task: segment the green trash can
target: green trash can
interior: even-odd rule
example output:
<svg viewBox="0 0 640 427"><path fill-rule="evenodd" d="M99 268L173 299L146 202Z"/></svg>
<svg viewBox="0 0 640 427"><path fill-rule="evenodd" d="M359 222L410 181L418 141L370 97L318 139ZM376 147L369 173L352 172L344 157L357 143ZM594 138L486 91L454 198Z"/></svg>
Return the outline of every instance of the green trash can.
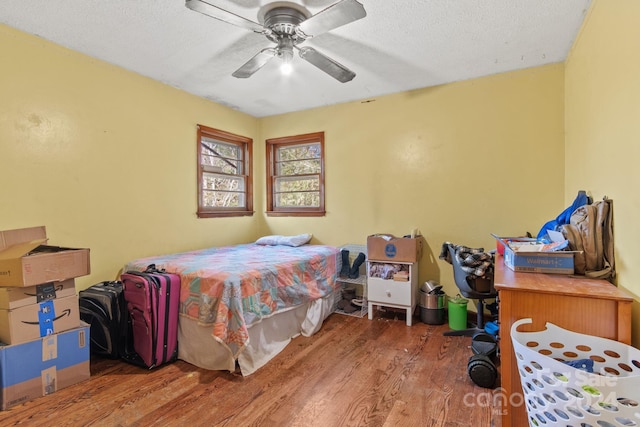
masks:
<svg viewBox="0 0 640 427"><path fill-rule="evenodd" d="M450 329L455 330L462 330L467 328L467 309L468 299L466 299L459 294L452 298L449 298L448 303L448 320Z"/></svg>

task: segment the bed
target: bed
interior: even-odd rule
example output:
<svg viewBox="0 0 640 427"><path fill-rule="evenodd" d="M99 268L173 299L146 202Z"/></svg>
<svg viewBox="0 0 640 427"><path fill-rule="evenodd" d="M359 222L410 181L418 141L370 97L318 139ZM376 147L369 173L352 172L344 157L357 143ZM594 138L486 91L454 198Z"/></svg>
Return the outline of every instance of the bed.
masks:
<svg viewBox="0 0 640 427"><path fill-rule="evenodd" d="M179 358L204 369L235 371L237 365L245 377L264 365L277 354L297 335L310 336L317 332L326 318L334 309L339 249L332 246L303 244L299 246L291 246L269 236L254 243L212 248L133 260L125 266L124 271L143 271L151 264L181 276L180 312L178 336Z"/></svg>

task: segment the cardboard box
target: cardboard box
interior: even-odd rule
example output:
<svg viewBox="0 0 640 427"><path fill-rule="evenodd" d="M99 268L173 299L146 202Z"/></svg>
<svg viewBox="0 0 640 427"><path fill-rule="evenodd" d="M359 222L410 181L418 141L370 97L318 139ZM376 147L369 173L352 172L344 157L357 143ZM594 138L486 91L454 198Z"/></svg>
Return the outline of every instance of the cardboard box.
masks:
<svg viewBox="0 0 640 427"><path fill-rule="evenodd" d="M0 384L1 396L0 409L5 410L11 407L35 398L50 394L56 391L90 378L90 330L88 325L83 323L80 327L71 330L15 345L0 345Z"/></svg>
<svg viewBox="0 0 640 427"><path fill-rule="evenodd" d="M0 309L0 341L9 344L16 344L29 341L52 334L75 328L80 325L79 308L79 301L77 295L65 297L24 306L13 310Z"/></svg>
<svg viewBox="0 0 640 427"><path fill-rule="evenodd" d="M52 299L63 298L69 296L76 295L75 283L75 279L68 279L61 282L54 282L28 287L0 287L0 309L12 310L27 305L35 304Z"/></svg>
<svg viewBox="0 0 640 427"><path fill-rule="evenodd" d="M549 273L556 274L574 274L574 252L561 250L551 251L534 251L541 249L537 247L563 247L567 244L566 240L558 241L548 244L536 243L537 239L525 238L514 238L500 237L492 233L491 235L497 240L497 245L503 247L504 264L513 271L522 272ZM519 250L513 249L519 247Z"/></svg>
<svg viewBox="0 0 640 427"><path fill-rule="evenodd" d="M367 241L367 256L368 260L391 262L415 262L419 260L422 254L423 240L422 236L417 236L414 238L404 237L398 238L392 235L385 234L369 235Z"/></svg>
<svg viewBox="0 0 640 427"><path fill-rule="evenodd" d="M21 287L32 286L48 282L55 282L90 274L89 249L79 249L45 245L47 240L45 226L5 231L0 231L0 286L12 286Z"/></svg>
<svg viewBox="0 0 640 427"><path fill-rule="evenodd" d="M493 234L492 234L496 239L496 249L498 254L504 255L505 244L507 244L510 242L534 242L538 239L533 238L529 238L525 236L515 237L499 237Z"/></svg>
<svg viewBox="0 0 640 427"><path fill-rule="evenodd" d="M516 252L510 246L506 245L504 252L504 264L513 271L522 272L552 273L557 274L574 274L574 252L565 251L547 252Z"/></svg>
<svg viewBox="0 0 640 427"><path fill-rule="evenodd" d="M409 281L409 273L405 271L400 271L402 272L395 273L393 276L393 280L396 281Z"/></svg>

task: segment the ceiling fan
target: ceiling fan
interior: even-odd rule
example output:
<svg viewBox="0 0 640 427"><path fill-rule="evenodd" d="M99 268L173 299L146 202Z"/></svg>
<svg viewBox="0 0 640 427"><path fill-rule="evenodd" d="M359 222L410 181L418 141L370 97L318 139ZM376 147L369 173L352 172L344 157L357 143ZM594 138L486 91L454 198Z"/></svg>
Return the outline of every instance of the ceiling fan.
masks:
<svg viewBox="0 0 640 427"><path fill-rule="evenodd" d="M293 49L297 50L300 57L344 84L355 77L355 73L336 61L308 46L297 47L306 40L367 16L362 4L355 0L342 0L311 16L308 11L298 4L286 2L276 2L267 7L257 23L228 11L202 0L186 0L186 7L190 9L230 24L264 35L278 45L260 51L231 75L237 78L248 78L256 72L274 57L280 58L285 64L289 64L293 58Z"/></svg>

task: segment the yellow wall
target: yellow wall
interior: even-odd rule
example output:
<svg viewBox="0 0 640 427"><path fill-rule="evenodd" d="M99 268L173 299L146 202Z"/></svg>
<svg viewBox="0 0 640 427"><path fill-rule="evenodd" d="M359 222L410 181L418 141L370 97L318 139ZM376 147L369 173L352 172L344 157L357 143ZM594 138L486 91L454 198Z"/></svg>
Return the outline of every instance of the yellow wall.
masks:
<svg viewBox="0 0 640 427"><path fill-rule="evenodd" d="M80 288L115 276L126 261L137 257L201 247L250 241L263 234L313 232L315 244L365 243L367 234L378 233L406 234L417 227L426 238L427 248L420 264L420 282L430 279L442 281L448 294L456 294L450 265L437 259L444 240L475 247L494 248L491 232L507 235L538 231L541 225L565 208L563 131L564 69L561 64L519 71L373 99L261 119L253 118L6 27L0 27L0 48L7 59L0 70L0 140L3 162L0 174L4 196L0 206L2 229L46 225L53 243L91 247L93 274L78 281ZM196 219L195 124L200 123L254 138L256 215L249 218ZM264 139L325 130L326 160L327 216L322 218L264 217Z"/></svg>
<svg viewBox="0 0 640 427"><path fill-rule="evenodd" d="M327 213L325 218L267 218L267 224L274 233L311 232L321 241L337 245L345 243L365 243L367 235L377 233L408 234L416 226L425 236L428 248L419 265L421 282L433 278L444 284L448 294L455 294L451 266L437 259L444 241L476 247L494 248L496 243L490 234L519 235L527 231L536 234L543 223L554 217L564 208L563 89L563 65L553 65L376 98L371 102L355 102L261 119L261 141L268 138L325 130Z"/></svg>
<svg viewBox="0 0 640 427"><path fill-rule="evenodd" d="M91 248L92 275L77 280L80 289L98 281L115 278L125 263L133 258L193 248L250 241L256 234L261 222L260 217L202 220L196 219L196 124L201 123L257 139L259 120L159 83L0 25L0 51L3 59L0 69L0 179L2 190L0 205L0 230L45 225L52 244Z"/></svg>
<svg viewBox="0 0 640 427"><path fill-rule="evenodd" d="M640 229L638 222L640 207L640 195L637 186L640 181L640 169L637 162L640 157L640 42L640 3L632 0L595 0L566 64L566 110L565 114L566 138L566 157L565 201L569 200L573 192L581 188L591 190L597 199L605 195L614 200L616 263L618 275L618 285L633 294L636 300L633 309L634 346L640 346L640 308L637 301L640 297Z"/></svg>

